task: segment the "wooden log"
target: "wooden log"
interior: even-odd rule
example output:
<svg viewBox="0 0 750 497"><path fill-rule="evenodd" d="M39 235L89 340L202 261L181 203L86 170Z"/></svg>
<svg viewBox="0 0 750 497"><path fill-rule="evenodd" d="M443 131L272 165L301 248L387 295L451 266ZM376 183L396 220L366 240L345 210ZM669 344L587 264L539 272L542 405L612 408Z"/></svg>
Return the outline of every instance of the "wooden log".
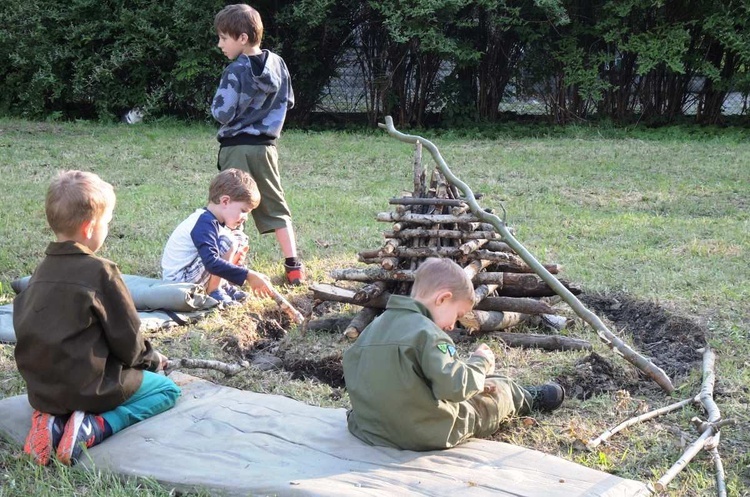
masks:
<svg viewBox="0 0 750 497"><path fill-rule="evenodd" d="M533 274L511 273L492 273L482 272L473 277L474 284L497 284L499 296L522 297L541 297L554 294L551 288L537 276ZM333 270L329 273L334 280L359 281L369 283L377 281L404 282L414 282L414 270L407 270L403 269L388 271L378 268L347 268ZM564 280L558 280L571 292L577 294L581 293L581 289ZM471 261L482 265L487 264L486 260Z"/></svg>
<svg viewBox="0 0 750 497"><path fill-rule="evenodd" d="M540 278L534 274L502 272L483 272L475 276L473 280L475 284L496 284L500 285L497 291L499 296L520 297L541 297L555 294L554 290ZM560 279L559 282L569 291L574 294L580 294L582 289L564 280Z"/></svg>
<svg viewBox="0 0 750 497"><path fill-rule="evenodd" d="M476 239L499 240L500 236L497 233L489 231L481 231L467 232L459 230L436 229L418 228L406 229L399 231L392 230L383 232L384 238L396 238L400 239L423 238L435 238L456 239L471 240ZM496 250L499 252L510 252L510 250Z"/></svg>
<svg viewBox="0 0 750 497"><path fill-rule="evenodd" d="M329 284L315 283L310 288L313 292L313 299L353 304L381 309L385 308L388 300L390 297L390 293L384 292L377 296L365 302L360 303L355 301L355 297L356 293L352 290L337 287Z"/></svg>
<svg viewBox="0 0 750 497"><path fill-rule="evenodd" d="M414 270L408 270L386 271L381 268L348 268L346 269L335 269L330 272L331 277L336 280L342 280L366 282L368 283L376 281L414 281Z"/></svg>
<svg viewBox="0 0 750 497"><path fill-rule="evenodd" d="M389 204L402 205L429 205L448 206L457 207L468 206L463 200L443 198L436 198L402 197L400 198L393 198L389 199Z"/></svg>
<svg viewBox="0 0 750 497"><path fill-rule="evenodd" d="M395 257L386 257L388 258L383 258L380 263L381 267L386 270L393 270L398 268L399 264L399 259Z"/></svg>
<svg viewBox="0 0 750 497"><path fill-rule="evenodd" d="M360 335L367 325L369 325L375 317L379 314L379 310L374 308L364 307L359 312L351 321L348 327L344 331L345 336L350 339L355 339Z"/></svg>
<svg viewBox="0 0 750 497"><path fill-rule="evenodd" d="M350 313L345 315L340 315L324 318L319 318L308 322L304 331L326 331L334 333L342 333L350 323L353 317Z"/></svg>
<svg viewBox="0 0 750 497"><path fill-rule="evenodd" d="M372 249L368 250L363 250L357 253L358 261L363 262L367 260L375 259L381 256L381 249Z"/></svg>
<svg viewBox="0 0 750 497"><path fill-rule="evenodd" d="M459 216L464 214L470 210L470 209L468 205L461 205L463 206L452 207L450 210L451 215L455 216Z"/></svg>
<svg viewBox="0 0 750 497"><path fill-rule="evenodd" d="M467 313L458 320L466 328L472 332L479 332L481 333L506 329L522 323L528 320L529 316L525 314L510 312L488 311L474 310Z"/></svg>
<svg viewBox="0 0 750 497"><path fill-rule="evenodd" d="M552 351L585 350L592 350L591 343L586 340L555 335L547 335L505 332L498 331L489 333L489 336L500 339L507 345L511 347L530 348L534 348Z"/></svg>
<svg viewBox="0 0 750 497"><path fill-rule="evenodd" d="M463 255L467 255L478 250L481 247L489 241L485 239L474 239L464 243L457 248Z"/></svg>
<svg viewBox="0 0 750 497"><path fill-rule="evenodd" d="M483 284L485 285L480 285L475 288L474 308L489 295L497 289L498 285L491 285ZM481 309L484 310L494 310L492 309Z"/></svg>
<svg viewBox="0 0 750 497"><path fill-rule="evenodd" d="M472 215L453 216L448 214L436 214L432 215L424 214L406 213L402 215L394 212L381 212L376 215L376 220L380 222L406 222L421 225L449 224L478 222L480 220Z"/></svg>
<svg viewBox="0 0 750 497"><path fill-rule="evenodd" d="M370 258L365 258L358 255L358 261L367 264L376 265L381 266L381 264L384 259L384 257L379 257L381 256Z"/></svg>
<svg viewBox="0 0 750 497"><path fill-rule="evenodd" d="M392 255L404 258L416 258L439 257L451 258L455 259L466 258L473 260L483 259L496 264L497 271L501 271L525 273L533 273L530 267L517 256L513 254L502 252L493 252L483 249L479 249L466 255L457 247L407 247L401 246L388 253L381 250L379 256L383 257ZM550 272L557 273L559 269L557 265L553 264L548 264L543 266Z"/></svg>
<svg viewBox="0 0 750 497"><path fill-rule="evenodd" d="M496 252L502 252L515 253L513 249L506 243L501 241L496 241L492 240L484 247L488 250ZM497 238L500 238L500 235L496 232ZM491 237L486 237L489 239Z"/></svg>
<svg viewBox="0 0 750 497"><path fill-rule="evenodd" d="M530 298L504 297L498 296L496 297L488 297L483 299L473 307L477 310L512 312L516 312L535 315L546 314L555 314L555 310L550 306L544 302Z"/></svg>
<svg viewBox="0 0 750 497"><path fill-rule="evenodd" d="M388 287L388 283L381 281L377 281L361 288L353 295L354 303L361 305L374 299L385 293Z"/></svg>
<svg viewBox="0 0 750 497"><path fill-rule="evenodd" d="M401 240L395 238L391 238L386 241L381 250L385 254L389 255L394 253L397 247L401 246Z"/></svg>
<svg viewBox="0 0 750 497"><path fill-rule="evenodd" d="M249 364L246 360L238 364L230 364L215 360L183 358L171 359L167 361L167 365L164 371L167 375L177 368L200 369L211 369L222 373L227 376L232 376L237 374L243 370L249 368Z"/></svg>
<svg viewBox="0 0 750 497"><path fill-rule="evenodd" d="M464 267L464 271L469 278L472 279L485 268L486 268L490 261L482 260L474 260Z"/></svg>

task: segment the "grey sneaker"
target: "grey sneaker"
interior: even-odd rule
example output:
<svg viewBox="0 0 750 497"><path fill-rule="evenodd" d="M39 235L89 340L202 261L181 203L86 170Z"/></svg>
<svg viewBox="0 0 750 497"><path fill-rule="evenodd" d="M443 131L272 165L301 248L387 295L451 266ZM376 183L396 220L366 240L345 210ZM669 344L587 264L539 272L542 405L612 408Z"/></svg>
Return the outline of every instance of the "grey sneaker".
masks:
<svg viewBox="0 0 750 497"><path fill-rule="evenodd" d="M563 402L565 395L564 389L557 383L552 382L539 386L534 386L524 387L526 391L530 394L532 399L531 410L546 412L550 412L560 407Z"/></svg>

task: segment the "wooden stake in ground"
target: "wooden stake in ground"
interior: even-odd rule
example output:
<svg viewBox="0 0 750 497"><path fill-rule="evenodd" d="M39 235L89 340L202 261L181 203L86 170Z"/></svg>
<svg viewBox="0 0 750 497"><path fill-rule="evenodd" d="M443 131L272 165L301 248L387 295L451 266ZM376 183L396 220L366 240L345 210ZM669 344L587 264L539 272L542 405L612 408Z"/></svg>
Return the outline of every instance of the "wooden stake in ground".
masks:
<svg viewBox="0 0 750 497"><path fill-rule="evenodd" d="M390 136L406 143L420 143L428 149L440 170L451 184L460 189L476 218L493 226L502 236L503 242L510 246L553 290L565 300L578 316L593 327L602 341L653 380L667 393L671 393L674 389L671 381L664 371L646 358L636 352L610 331L598 317L590 311L535 258L512 234L503 220L493 214L484 211L476 201L474 193L467 185L454 175L445 162L437 148L433 143L419 136L403 134L394 128L392 116L385 116L385 124L378 124L381 128L386 129ZM427 224L434 224L436 219L423 220L412 215L400 216L395 213L379 216L377 221L398 221L405 220ZM445 222L475 222L470 216L462 215L460 216L446 216Z"/></svg>

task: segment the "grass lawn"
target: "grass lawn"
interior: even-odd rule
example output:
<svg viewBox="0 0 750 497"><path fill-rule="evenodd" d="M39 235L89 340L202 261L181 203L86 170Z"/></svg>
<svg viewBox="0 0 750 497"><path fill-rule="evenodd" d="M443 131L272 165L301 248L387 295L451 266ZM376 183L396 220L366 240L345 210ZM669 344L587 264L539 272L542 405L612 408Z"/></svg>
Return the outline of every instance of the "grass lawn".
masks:
<svg viewBox="0 0 750 497"><path fill-rule="evenodd" d="M740 425L723 430L720 447L730 496L748 495L750 484L750 344L750 133L729 129L668 128L654 132L571 128L549 134L531 127L498 132L494 138L472 139L455 134L424 132L438 147L453 172L483 197L483 207L504 205L519 240L541 261L563 265L561 277L580 285L587 295L610 296L650 305L702 329L717 354L716 400L724 418L734 418ZM118 199L109 237L100 255L116 261L124 273L159 277L161 248L174 227L194 209L205 204L208 184L217 170L213 127L167 123L130 126L83 123L39 123L0 119L0 172L4 192L0 217L0 304L12 301L11 280L32 273L52 236L45 223L43 204L47 184L60 168L92 170L114 185ZM287 131L280 142L280 164L302 254L312 281L331 282L328 270L356 265L357 251L380 247L385 224L375 222L375 213L389 210L388 199L412 188L412 148L381 133ZM701 386L698 366L674 379L677 390L670 398L647 380L568 400L555 414L508 422L494 438L530 447L621 476L654 482L673 464L696 435L689 423L691 416L706 417L700 408L691 407L629 428L592 453L582 443L640 411L656 408L695 395ZM0 440L0 495L170 495L170 491L149 480L123 482L111 476L55 466L42 470L18 455L20 449ZM152 333L149 337L165 354L235 360L249 320L246 309L232 309L189 326ZM287 395L313 405L346 407L349 401L340 388L295 371L253 371L228 379L198 370L195 374L239 388ZM558 377L578 377L587 352L543 352L508 348L488 335L480 338L498 354L497 369L528 384ZM348 344L337 335L292 331L273 348L288 363L303 357L317 364L337 362ZM703 452L670 484L669 495L715 495L712 462ZM280 283L283 271L280 253L272 236L259 237L250 227L251 265ZM560 303L561 312L572 319L566 335L589 339L597 352L626 376L634 374L631 365L613 355L570 310ZM13 361L13 345L0 345L0 398L22 393L25 387ZM309 297L306 288L283 288L284 293L300 302ZM638 329L610 328L630 343ZM273 307L269 300L250 304L254 312ZM477 344L458 347L465 354Z"/></svg>

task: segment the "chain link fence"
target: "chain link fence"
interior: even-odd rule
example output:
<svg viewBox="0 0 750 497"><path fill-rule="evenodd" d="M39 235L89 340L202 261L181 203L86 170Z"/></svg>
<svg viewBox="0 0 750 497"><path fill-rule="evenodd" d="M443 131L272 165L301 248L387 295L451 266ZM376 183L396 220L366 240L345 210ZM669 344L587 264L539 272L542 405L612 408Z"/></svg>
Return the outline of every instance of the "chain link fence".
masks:
<svg viewBox="0 0 750 497"><path fill-rule="evenodd" d="M348 57L339 66L338 76L329 81L315 110L319 112L340 114L357 113L365 113L369 111L367 104L369 96L365 79L354 57ZM506 112L529 116L542 116L550 113L542 95L518 97L515 93L513 85L510 85L499 107L500 112ZM722 107L722 116L745 116L750 115L750 109L748 105L749 95L741 92L728 92ZM696 115L703 85L701 78L697 78L690 87L695 90L687 95L683 113L688 116ZM445 67L441 72L441 78L446 77L450 72L450 68ZM439 111L439 108L432 108L431 111Z"/></svg>

